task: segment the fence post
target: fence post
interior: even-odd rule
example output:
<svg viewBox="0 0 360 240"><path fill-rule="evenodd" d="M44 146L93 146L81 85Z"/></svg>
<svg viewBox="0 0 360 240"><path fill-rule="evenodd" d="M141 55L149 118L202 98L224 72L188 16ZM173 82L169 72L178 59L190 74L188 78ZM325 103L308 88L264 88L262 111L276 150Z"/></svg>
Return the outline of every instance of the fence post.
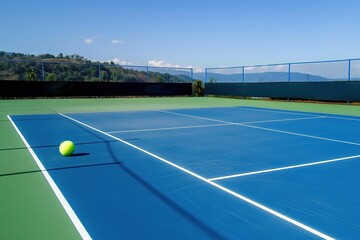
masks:
<svg viewBox="0 0 360 240"><path fill-rule="evenodd" d="M42 62L42 79L44 82L45 78L44 66L44 62Z"/></svg>
<svg viewBox="0 0 360 240"><path fill-rule="evenodd" d="M244 84L245 81L245 68L243 65L242 70L242 78Z"/></svg>
<svg viewBox="0 0 360 240"><path fill-rule="evenodd" d="M205 68L205 84L207 81L207 68Z"/></svg>
<svg viewBox="0 0 360 240"><path fill-rule="evenodd" d="M191 79L193 79L193 68L191 68Z"/></svg>
<svg viewBox="0 0 360 240"><path fill-rule="evenodd" d="M288 67L288 82L292 81L291 80L291 65L289 62Z"/></svg>
<svg viewBox="0 0 360 240"><path fill-rule="evenodd" d="M146 70L146 82L148 82L148 77L149 67L147 65Z"/></svg>
<svg viewBox="0 0 360 240"><path fill-rule="evenodd" d="M99 64L98 67L98 80L101 81L101 64Z"/></svg>
<svg viewBox="0 0 360 240"><path fill-rule="evenodd" d="M351 59L349 59L348 62L348 81L351 81Z"/></svg>

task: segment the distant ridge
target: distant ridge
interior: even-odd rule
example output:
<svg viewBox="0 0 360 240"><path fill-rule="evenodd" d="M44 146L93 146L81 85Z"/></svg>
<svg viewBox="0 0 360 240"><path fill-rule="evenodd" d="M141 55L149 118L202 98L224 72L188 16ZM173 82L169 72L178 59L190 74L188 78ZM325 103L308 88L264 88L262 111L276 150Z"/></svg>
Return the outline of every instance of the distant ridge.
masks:
<svg viewBox="0 0 360 240"><path fill-rule="evenodd" d="M244 73L245 82L288 82L288 72L264 72L262 73ZM208 73L208 82L219 82L217 83L226 82L243 82L243 77L241 73L237 74L228 74L212 73ZM290 76L291 81L301 82L312 81L322 81L326 80L327 81L331 79L316 75L308 74L296 72L292 72ZM193 78L199 79L205 81L205 73L195 73Z"/></svg>

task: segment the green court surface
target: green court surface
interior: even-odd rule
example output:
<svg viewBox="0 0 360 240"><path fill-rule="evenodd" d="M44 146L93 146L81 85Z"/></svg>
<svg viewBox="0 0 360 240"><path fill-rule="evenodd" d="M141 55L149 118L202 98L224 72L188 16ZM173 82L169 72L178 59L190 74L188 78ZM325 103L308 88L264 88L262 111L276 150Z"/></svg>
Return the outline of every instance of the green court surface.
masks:
<svg viewBox="0 0 360 240"><path fill-rule="evenodd" d="M22 100L0 100L0 195L0 239L80 239L80 236L64 210L25 146L8 119L6 115L31 114L67 113L121 111L163 109L220 107L233 106L247 106L300 111L360 116L360 106L341 104L329 104L267 101L263 100L247 100L209 97L199 98L173 97L175 98L116 98L66 99L44 99Z"/></svg>

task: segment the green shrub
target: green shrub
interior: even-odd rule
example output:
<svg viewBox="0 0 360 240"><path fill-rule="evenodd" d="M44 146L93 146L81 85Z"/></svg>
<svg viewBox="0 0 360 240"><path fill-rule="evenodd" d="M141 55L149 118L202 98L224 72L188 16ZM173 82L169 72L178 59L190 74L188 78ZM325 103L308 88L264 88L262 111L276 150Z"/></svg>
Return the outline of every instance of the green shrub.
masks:
<svg viewBox="0 0 360 240"><path fill-rule="evenodd" d="M195 80L192 84L192 94L195 98L196 97L204 96L204 89L203 84L201 80Z"/></svg>
<svg viewBox="0 0 360 240"><path fill-rule="evenodd" d="M46 75L45 81L55 81L56 79L56 75L54 73L50 73Z"/></svg>

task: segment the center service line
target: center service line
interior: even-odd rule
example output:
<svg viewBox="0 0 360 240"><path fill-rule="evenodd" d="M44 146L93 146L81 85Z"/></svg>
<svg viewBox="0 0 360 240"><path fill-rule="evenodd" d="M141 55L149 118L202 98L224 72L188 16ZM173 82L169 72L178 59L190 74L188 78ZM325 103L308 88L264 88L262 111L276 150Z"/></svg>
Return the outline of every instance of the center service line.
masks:
<svg viewBox="0 0 360 240"><path fill-rule="evenodd" d="M189 174L231 195L248 203L269 213L284 220L305 230L324 239L329 240L335 240L331 237L302 223L289 217L259 203L222 186L207 179L187 169L169 161L148 151L126 141L89 125L63 114L60 113L58 114L62 116L77 123L95 131L103 134L125 144L140 151L157 159L180 170Z"/></svg>

